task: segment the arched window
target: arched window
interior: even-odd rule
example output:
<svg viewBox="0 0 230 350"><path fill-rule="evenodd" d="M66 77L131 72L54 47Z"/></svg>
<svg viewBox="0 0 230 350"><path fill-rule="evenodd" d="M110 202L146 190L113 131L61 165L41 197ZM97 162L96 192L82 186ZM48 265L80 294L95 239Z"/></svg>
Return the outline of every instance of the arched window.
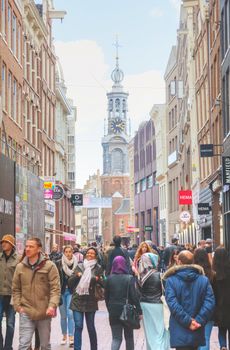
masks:
<svg viewBox="0 0 230 350"><path fill-rule="evenodd" d="M109 102L109 111L111 112L113 109L113 99L110 99Z"/></svg>
<svg viewBox="0 0 230 350"><path fill-rule="evenodd" d="M123 154L122 150L117 148L112 151L112 167L113 171L118 172L123 172Z"/></svg>

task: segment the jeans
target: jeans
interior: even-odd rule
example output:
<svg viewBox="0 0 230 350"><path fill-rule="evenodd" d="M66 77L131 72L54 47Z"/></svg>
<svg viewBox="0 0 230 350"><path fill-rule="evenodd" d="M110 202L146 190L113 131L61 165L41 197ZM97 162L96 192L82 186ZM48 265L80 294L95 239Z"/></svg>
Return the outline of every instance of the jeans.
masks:
<svg viewBox="0 0 230 350"><path fill-rule="evenodd" d="M134 341L133 330L130 328L125 326L121 323L116 323L118 324L111 325L112 335L112 343L111 350L119 350L122 342L122 334L124 328L124 335L126 343L126 350L134 350Z"/></svg>
<svg viewBox="0 0 230 350"><path fill-rule="evenodd" d="M228 337L230 337L230 329L225 328L221 327L219 327L218 330L218 338L220 346L220 348L225 347L227 348L227 334L228 332ZM230 340L229 341L230 343Z"/></svg>
<svg viewBox="0 0 230 350"><path fill-rule="evenodd" d="M73 312L70 308L69 309L72 296L72 295L69 290L70 289L66 289L64 293L61 297L62 297L62 304L59 308L61 317L61 327L62 333L63 335L67 335L67 323L68 325L68 334L69 336L73 336L74 321L73 318Z"/></svg>
<svg viewBox="0 0 230 350"><path fill-rule="evenodd" d="M39 333L41 350L50 350L50 344L49 346L50 339L51 323L51 319L37 320L38 321L31 320L25 313L21 313L23 314L20 314L19 329L19 346L18 350L28 350L31 344L32 338L36 327Z"/></svg>
<svg viewBox="0 0 230 350"><path fill-rule="evenodd" d="M90 340L91 350L97 350L97 337L94 320L95 318L95 312L87 312L83 313L78 311L73 311L73 315L75 324L74 341L74 350L81 350L82 344L82 335L84 316L85 314L85 316L88 332Z"/></svg>
<svg viewBox="0 0 230 350"><path fill-rule="evenodd" d="M201 346L197 349L200 350L210 350L210 339L212 330L214 323L214 321L209 321L205 326L205 339L206 343L205 346Z"/></svg>
<svg viewBox="0 0 230 350"><path fill-rule="evenodd" d="M12 305L10 305L11 296L0 296L0 350L13 350L12 346L14 334L15 320L15 312ZM6 319L6 328L5 345L3 341L2 328L2 324L3 314L5 311Z"/></svg>

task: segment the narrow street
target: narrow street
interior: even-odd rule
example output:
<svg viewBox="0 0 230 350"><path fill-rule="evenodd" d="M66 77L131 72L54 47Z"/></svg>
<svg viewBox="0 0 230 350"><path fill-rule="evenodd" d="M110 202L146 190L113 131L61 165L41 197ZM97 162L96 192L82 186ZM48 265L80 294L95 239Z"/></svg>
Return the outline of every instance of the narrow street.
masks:
<svg viewBox="0 0 230 350"><path fill-rule="evenodd" d="M108 314L104 303L102 302L99 307L99 310L96 314L96 324L98 339L98 350L110 350L111 344L111 333L108 318ZM53 319L52 323L51 342L52 346L52 350L64 350L69 348L68 345L60 345L61 340L62 338L60 325L59 314L57 318ZM140 330L135 331L135 350L146 350L145 342L145 338L143 328L142 326ZM211 342L211 350L218 350L217 328L215 326L212 333ZM83 332L83 343L82 350L90 350L89 338L88 337L86 325L85 324ZM18 346L18 317L17 315L16 326L16 331L15 333L13 349L17 350ZM125 350L125 346L124 342L123 342L120 350Z"/></svg>

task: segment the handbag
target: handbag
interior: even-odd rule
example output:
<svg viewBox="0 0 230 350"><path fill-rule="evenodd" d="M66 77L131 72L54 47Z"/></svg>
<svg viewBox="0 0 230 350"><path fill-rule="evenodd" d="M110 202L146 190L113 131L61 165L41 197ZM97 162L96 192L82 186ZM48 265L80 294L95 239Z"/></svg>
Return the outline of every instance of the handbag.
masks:
<svg viewBox="0 0 230 350"><path fill-rule="evenodd" d="M163 306L163 311L164 325L166 330L170 329L169 328L170 312L170 311L165 298L165 291L164 286L162 281L162 277L161 279L162 293L161 299Z"/></svg>
<svg viewBox="0 0 230 350"><path fill-rule="evenodd" d="M131 304L128 301L129 291L130 281L130 277L129 280L127 289L127 293L126 302L123 308L122 312L120 316L120 321L126 326L132 329L138 329L140 328L140 324L139 315L137 311L136 306Z"/></svg>
<svg viewBox="0 0 230 350"><path fill-rule="evenodd" d="M105 292L103 287L98 283L96 283L95 288L95 297L97 301L103 301L105 298Z"/></svg>

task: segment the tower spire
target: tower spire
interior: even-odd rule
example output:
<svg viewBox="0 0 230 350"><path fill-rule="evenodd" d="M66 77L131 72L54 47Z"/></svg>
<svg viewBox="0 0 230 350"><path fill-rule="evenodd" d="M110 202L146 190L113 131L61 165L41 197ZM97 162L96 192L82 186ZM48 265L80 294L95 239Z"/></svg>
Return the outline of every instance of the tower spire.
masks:
<svg viewBox="0 0 230 350"><path fill-rule="evenodd" d="M119 64L119 47L121 47L121 45L119 45L118 39L118 35L116 35L116 40L114 44L113 44L116 48L116 66L114 70L113 70L111 74L111 78L117 86L118 84L119 86L120 82L124 79L124 74L122 70L120 69Z"/></svg>

